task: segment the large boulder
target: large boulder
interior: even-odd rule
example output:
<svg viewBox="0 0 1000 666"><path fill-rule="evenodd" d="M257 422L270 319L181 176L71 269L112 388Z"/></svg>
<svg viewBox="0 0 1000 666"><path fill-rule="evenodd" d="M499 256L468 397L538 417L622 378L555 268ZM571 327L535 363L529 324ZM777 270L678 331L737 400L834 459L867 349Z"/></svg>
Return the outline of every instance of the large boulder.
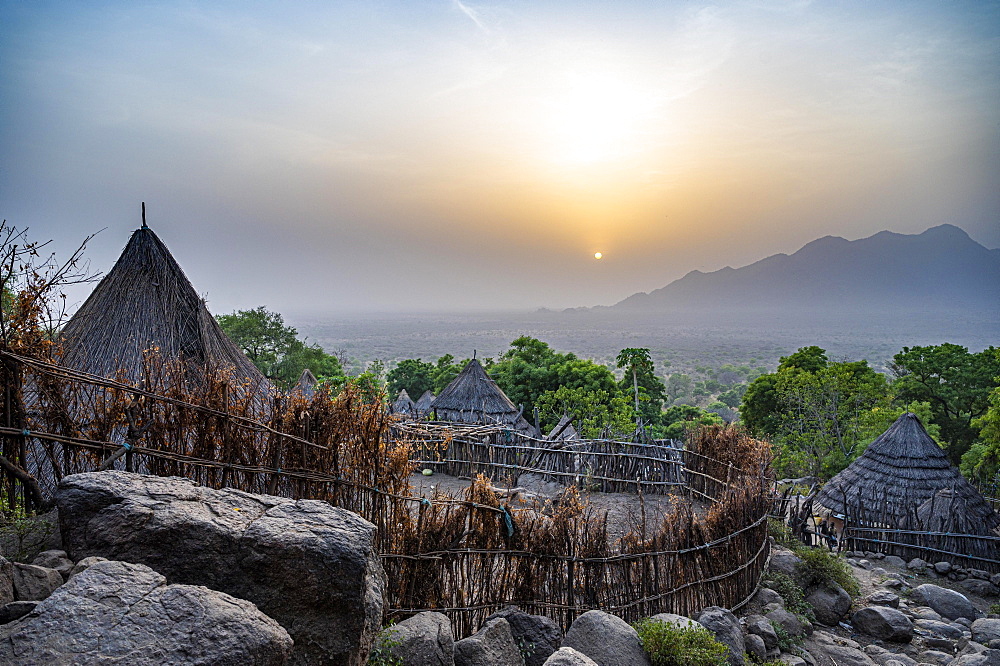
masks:
<svg viewBox="0 0 1000 666"><path fill-rule="evenodd" d="M421 612L385 630L389 635L389 652L401 662L401 666L454 666L454 637L450 621L447 616L436 612Z"/></svg>
<svg viewBox="0 0 1000 666"><path fill-rule="evenodd" d="M971 628L972 640L985 645L994 640L1000 640L1000 619L992 619L982 618L973 622Z"/></svg>
<svg viewBox="0 0 1000 666"><path fill-rule="evenodd" d="M496 618L489 621L475 634L454 644L454 658L456 666L524 666L524 660L520 653L511 632L509 623L503 618Z"/></svg>
<svg viewBox="0 0 1000 666"><path fill-rule="evenodd" d="M53 593L63 582L63 577L57 570L44 567L20 563L13 563L13 579L15 594L18 600L31 601L29 600L39 601L43 600Z"/></svg>
<svg viewBox="0 0 1000 666"><path fill-rule="evenodd" d="M15 600L14 587L14 568L13 563L0 556L0 607Z"/></svg>
<svg viewBox="0 0 1000 666"><path fill-rule="evenodd" d="M562 646L572 648L584 654L600 666L650 666L650 660L643 649L637 631L622 619L599 610L591 610L579 616L570 627L563 640Z"/></svg>
<svg viewBox="0 0 1000 666"><path fill-rule="evenodd" d="M575 649L568 647L562 647L551 655L544 663L543 666L598 666L593 660Z"/></svg>
<svg viewBox="0 0 1000 666"><path fill-rule="evenodd" d="M660 613L650 617L649 620L666 623L680 629L701 628L701 625L696 621L684 616L672 613Z"/></svg>
<svg viewBox="0 0 1000 666"><path fill-rule="evenodd" d="M744 639L739 621L729 609L713 606L704 609L697 618L698 622L712 633L716 639L729 649L728 662L731 666L743 666L745 662L744 655Z"/></svg>
<svg viewBox="0 0 1000 666"><path fill-rule="evenodd" d="M170 582L205 586L250 601L288 630L295 641L292 663L363 666L379 630L383 608L384 572L374 548L375 527L355 514L320 501L283 499L226 489L220 491L204 488L185 478L147 476L111 471L69 476L62 480L57 496L65 548L74 560L95 556L144 564L165 575Z"/></svg>
<svg viewBox="0 0 1000 666"><path fill-rule="evenodd" d="M551 654L558 650L562 639L562 633L558 625L552 620L544 616L532 615L516 607L510 606L504 608L488 617L487 621L501 617L507 620L515 641L524 657L526 666L542 666Z"/></svg>
<svg viewBox="0 0 1000 666"><path fill-rule="evenodd" d="M774 549L772 552L768 565L768 570L773 573L780 573L790 578L801 588L805 588L809 583L808 575L805 572L802 559L789 550Z"/></svg>
<svg viewBox="0 0 1000 666"><path fill-rule="evenodd" d="M963 617L973 621L978 617L978 613L967 597L958 592L930 584L922 584L912 590L911 597L912 599L929 607L947 619L954 620Z"/></svg>
<svg viewBox="0 0 1000 666"><path fill-rule="evenodd" d="M67 556L66 552L62 550L48 550L40 553L32 560L31 564L47 568L54 569L59 572L63 579L67 579L72 571L74 564Z"/></svg>
<svg viewBox="0 0 1000 666"><path fill-rule="evenodd" d="M0 663L59 666L81 664L113 663L140 666L162 664L213 664L219 666L278 666L287 662L292 650L292 639L280 625L262 613L250 602L199 586L167 585L164 577L146 566L119 562L102 562L76 576L39 604L25 617L0 627Z"/></svg>
<svg viewBox="0 0 1000 666"><path fill-rule="evenodd" d="M854 613L851 621L854 628L861 633L883 640L901 643L909 642L913 636L913 625L909 618L900 611L896 609L884 606L869 606L861 609Z"/></svg>
<svg viewBox="0 0 1000 666"><path fill-rule="evenodd" d="M813 608L816 621L823 625L834 627L847 615L851 608L852 600L849 594L837 583L831 582L825 585L818 586L810 590L805 599Z"/></svg>

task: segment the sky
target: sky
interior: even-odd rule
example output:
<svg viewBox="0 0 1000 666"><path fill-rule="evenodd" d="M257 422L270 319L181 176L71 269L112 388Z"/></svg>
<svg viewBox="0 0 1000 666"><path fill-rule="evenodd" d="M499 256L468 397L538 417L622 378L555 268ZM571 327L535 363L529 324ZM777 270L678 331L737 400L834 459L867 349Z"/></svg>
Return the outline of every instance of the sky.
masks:
<svg viewBox="0 0 1000 666"><path fill-rule="evenodd" d="M713 4L694 2L480 2L452 0L400 2L28 2L0 1L0 216L65 254L95 231L86 253L93 270L108 271L140 220L140 202L147 202L147 219L217 314L264 305L279 312L466 311L612 304L635 292L657 289L689 271L742 266L830 234L856 240L883 230L914 234L941 223L955 223L988 248L1000 247L1000 2L827 2L760 0Z"/></svg>

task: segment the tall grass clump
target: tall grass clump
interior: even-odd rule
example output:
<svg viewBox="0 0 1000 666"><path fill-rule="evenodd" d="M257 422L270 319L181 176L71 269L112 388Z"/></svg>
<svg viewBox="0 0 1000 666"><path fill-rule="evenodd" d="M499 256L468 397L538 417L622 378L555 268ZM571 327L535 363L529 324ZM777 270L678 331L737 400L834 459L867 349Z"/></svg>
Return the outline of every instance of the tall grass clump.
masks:
<svg viewBox="0 0 1000 666"><path fill-rule="evenodd" d="M653 666L727 666L729 649L717 640L711 632L701 627L681 627L668 623L647 618L640 621L634 625L644 649L647 653Z"/></svg>

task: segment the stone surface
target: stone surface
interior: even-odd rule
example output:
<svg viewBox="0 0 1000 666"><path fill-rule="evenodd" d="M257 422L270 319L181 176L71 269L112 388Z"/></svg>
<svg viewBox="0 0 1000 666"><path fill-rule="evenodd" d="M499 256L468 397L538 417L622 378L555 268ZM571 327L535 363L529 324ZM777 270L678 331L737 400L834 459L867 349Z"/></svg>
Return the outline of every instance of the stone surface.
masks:
<svg viewBox="0 0 1000 666"><path fill-rule="evenodd" d="M909 618L900 611L896 609L883 606L870 606L859 610L852 615L851 623L857 631L879 639L902 643L909 642L913 635L913 625Z"/></svg>
<svg viewBox="0 0 1000 666"><path fill-rule="evenodd" d="M541 666L551 654L559 648L562 638L562 632L556 623L549 618L542 616L529 614L517 607L506 607L488 617L487 621L500 617L506 619L509 624L515 642L525 657L525 666Z"/></svg>
<svg viewBox="0 0 1000 666"><path fill-rule="evenodd" d="M64 545L72 558L96 556L145 564L166 576L171 583L202 585L252 602L287 629L295 641L292 663L362 666L380 628L385 581L381 563L374 549L375 527L355 514L318 501L286 499L245 493L229 489L216 491L177 477L154 477L110 471L64 477L57 494Z"/></svg>
<svg viewBox="0 0 1000 666"><path fill-rule="evenodd" d="M702 626L698 622L687 617L672 613L661 613L650 617L651 620L667 623L679 628L701 628Z"/></svg>
<svg viewBox="0 0 1000 666"><path fill-rule="evenodd" d="M111 663L141 666L164 664L213 664L221 666L277 666L286 663L292 648L292 640L284 629L249 602L199 586L167 585L163 576L145 566L120 562L103 562L90 568L61 587L23 618L0 627L0 663L61 666Z"/></svg>
<svg viewBox="0 0 1000 666"><path fill-rule="evenodd" d="M894 555L889 555L885 557L884 564L897 568L904 568L906 565L906 561L899 557Z"/></svg>
<svg viewBox="0 0 1000 666"><path fill-rule="evenodd" d="M924 619L940 621L944 621L944 618L938 613L929 607L925 606L916 606L908 609L908 613L915 619Z"/></svg>
<svg viewBox="0 0 1000 666"><path fill-rule="evenodd" d="M401 666L454 666L454 637L450 621L447 616L436 612L421 612L385 630L389 635L390 642L394 644L389 648L389 652L402 662Z"/></svg>
<svg viewBox="0 0 1000 666"><path fill-rule="evenodd" d="M909 655L893 652L879 645L871 644L864 647L864 652L874 661L881 666L916 666L917 662Z"/></svg>
<svg viewBox="0 0 1000 666"><path fill-rule="evenodd" d="M776 550L772 552L768 567L769 571L783 574L791 578L800 587L805 587L809 582L802 566L802 559L790 551L784 550Z"/></svg>
<svg viewBox="0 0 1000 666"><path fill-rule="evenodd" d="M772 603L776 603L783 606L784 602L779 593L769 588L760 588L756 594L754 600L762 606L762 607Z"/></svg>
<svg viewBox="0 0 1000 666"><path fill-rule="evenodd" d="M38 605L39 601L12 601L0 607L0 624L6 624L22 617L32 611Z"/></svg>
<svg viewBox="0 0 1000 666"><path fill-rule="evenodd" d="M760 662L764 662L767 658L768 650L765 641L761 636L753 634L748 634L744 639L745 652L753 658Z"/></svg>
<svg viewBox="0 0 1000 666"><path fill-rule="evenodd" d="M570 647L562 647L551 655L544 663L544 666L598 666L597 663L582 653Z"/></svg>
<svg viewBox="0 0 1000 666"><path fill-rule="evenodd" d="M805 641L805 648L816 657L816 661L819 666L877 666L875 661L863 652L857 642L839 637L833 634L823 631L817 631Z"/></svg>
<svg viewBox="0 0 1000 666"><path fill-rule="evenodd" d="M728 661L731 666L743 666L745 662L743 655L744 641L740 623L730 610L714 606L705 609L697 616L697 621L711 632L722 643L729 649Z"/></svg>
<svg viewBox="0 0 1000 666"><path fill-rule="evenodd" d="M13 579L15 596L19 600L27 601L31 600L38 601L44 600L64 582L58 571L49 568L20 563L13 563Z"/></svg>
<svg viewBox="0 0 1000 666"><path fill-rule="evenodd" d="M913 621L915 628L928 635L954 640L961 638L963 634L962 630L948 623L926 619L917 619Z"/></svg>
<svg viewBox="0 0 1000 666"><path fill-rule="evenodd" d="M96 563L104 561L108 561L107 558L92 556L90 557L86 557L75 564L69 575L71 577L80 573Z"/></svg>
<svg viewBox="0 0 1000 666"><path fill-rule="evenodd" d="M936 572L940 574L946 574L952 571L953 568L950 562L944 561L941 561L934 563L933 567Z"/></svg>
<svg viewBox="0 0 1000 666"><path fill-rule="evenodd" d="M787 666L808 666L808 663L800 656L784 653L779 656L779 662Z"/></svg>
<svg viewBox="0 0 1000 666"><path fill-rule="evenodd" d="M927 567L928 563L923 560L919 558L913 558L906 565L908 569L921 569Z"/></svg>
<svg viewBox="0 0 1000 666"><path fill-rule="evenodd" d="M749 634L758 636L763 640L766 652L770 652L778 647L778 637L773 626L767 618L759 615L752 615L745 618L745 623L746 629Z"/></svg>
<svg viewBox="0 0 1000 666"><path fill-rule="evenodd" d="M0 606L9 603L15 600L14 589L14 568L13 563L0 556Z"/></svg>
<svg viewBox="0 0 1000 666"><path fill-rule="evenodd" d="M991 641L1000 639L1000 619L993 619L981 618L972 623L971 631L972 633L972 640L978 643L985 644Z"/></svg>
<svg viewBox="0 0 1000 666"><path fill-rule="evenodd" d="M489 621L475 634L454 643L454 658L455 666L524 666L524 660L515 642L508 621L503 618L496 618Z"/></svg>
<svg viewBox="0 0 1000 666"><path fill-rule="evenodd" d="M978 615L974 607L965 596L960 593L932 584L923 584L913 589L911 598L931 608L945 618L952 620L962 617L972 620L976 619Z"/></svg>
<svg viewBox="0 0 1000 666"><path fill-rule="evenodd" d="M951 654L938 650L925 650L918 653L919 663L926 664L933 664L939 666L945 666L953 660L953 656Z"/></svg>
<svg viewBox="0 0 1000 666"><path fill-rule="evenodd" d="M771 622L779 626L792 637L799 637L811 632L812 628L811 624L802 620L794 614L783 609L768 612L765 616Z"/></svg>
<svg viewBox="0 0 1000 666"><path fill-rule="evenodd" d="M867 602L871 605L877 605L895 608L899 608L900 602L899 596L887 590L878 590L867 596Z"/></svg>
<svg viewBox="0 0 1000 666"><path fill-rule="evenodd" d="M630 625L620 618L598 610L593 610L580 615L572 624L564 637L562 646L572 648L586 655L600 666L650 666L650 662L641 645L637 632ZM742 639L739 647L742 653Z"/></svg>
<svg viewBox="0 0 1000 666"><path fill-rule="evenodd" d="M975 578L970 578L961 582L961 587L972 594L988 598L992 598L1000 596L1000 588L986 580Z"/></svg>
<svg viewBox="0 0 1000 666"><path fill-rule="evenodd" d="M836 626L850 611L852 601L850 595L840 586L835 583L816 587L808 593L805 600L812 605L817 622L827 626Z"/></svg>
<svg viewBox="0 0 1000 666"><path fill-rule="evenodd" d="M47 568L54 569L60 573L64 580L68 578L74 566L73 561L69 559L65 551L61 550L48 550L40 553L32 560L31 564Z"/></svg>

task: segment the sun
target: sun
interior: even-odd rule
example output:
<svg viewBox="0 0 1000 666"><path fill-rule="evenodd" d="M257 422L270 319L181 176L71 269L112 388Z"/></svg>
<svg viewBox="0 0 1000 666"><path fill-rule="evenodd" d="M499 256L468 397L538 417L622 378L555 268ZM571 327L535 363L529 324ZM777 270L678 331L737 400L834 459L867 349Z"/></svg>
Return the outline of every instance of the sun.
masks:
<svg viewBox="0 0 1000 666"><path fill-rule="evenodd" d="M594 258L598 260L602 259L603 257L603 253L599 251L594 253Z"/></svg>

